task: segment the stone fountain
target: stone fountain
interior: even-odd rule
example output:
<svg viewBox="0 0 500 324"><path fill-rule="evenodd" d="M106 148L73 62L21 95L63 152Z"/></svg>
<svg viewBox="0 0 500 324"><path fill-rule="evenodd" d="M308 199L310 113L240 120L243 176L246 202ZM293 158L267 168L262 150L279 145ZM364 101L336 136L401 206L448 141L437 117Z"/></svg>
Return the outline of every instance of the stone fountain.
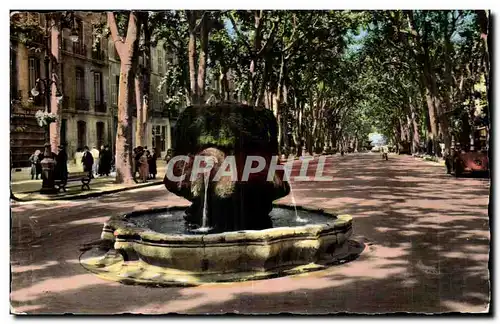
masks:
<svg viewBox="0 0 500 324"><path fill-rule="evenodd" d="M103 227L101 247L89 250L82 255L81 262L84 267L101 277L125 283L136 283L156 285L194 285L204 283L252 280L299 273L307 271L322 269L348 254L347 240L352 233L352 218L348 215L337 215L333 212L311 209L306 206L273 205L273 201L290 194L290 186L282 170L273 171L269 177L269 169L277 158L278 151L276 119L270 110L235 104L221 104L209 106L190 106L180 115L174 134L173 156L168 165L164 183L169 191L192 202L190 207L169 207L162 209L140 211L111 217ZM252 157L266 162L260 169ZM245 171L253 168L253 172L247 174L245 179Z"/></svg>

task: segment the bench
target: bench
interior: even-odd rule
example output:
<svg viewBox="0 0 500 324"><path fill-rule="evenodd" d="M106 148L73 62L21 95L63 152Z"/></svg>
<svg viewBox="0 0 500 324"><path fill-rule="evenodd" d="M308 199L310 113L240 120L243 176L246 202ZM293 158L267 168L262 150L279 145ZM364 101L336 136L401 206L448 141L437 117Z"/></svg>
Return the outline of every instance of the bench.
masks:
<svg viewBox="0 0 500 324"><path fill-rule="evenodd" d="M90 190L90 186L89 185L91 181L92 177L92 173L90 172L76 172L74 173L69 173L66 179L56 179L55 181L55 185L58 190L59 191L63 190L61 191L67 192L66 187L68 183L73 182L81 181L82 185L80 190Z"/></svg>

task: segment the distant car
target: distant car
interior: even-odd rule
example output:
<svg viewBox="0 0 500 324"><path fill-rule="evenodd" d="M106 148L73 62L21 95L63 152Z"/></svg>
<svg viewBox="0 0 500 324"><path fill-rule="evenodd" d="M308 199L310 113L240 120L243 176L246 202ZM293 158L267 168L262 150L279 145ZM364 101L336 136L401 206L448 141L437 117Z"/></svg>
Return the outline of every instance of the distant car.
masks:
<svg viewBox="0 0 500 324"><path fill-rule="evenodd" d="M489 172L489 164L488 155L486 151L472 151L468 152L462 151L453 151L453 153L445 159L446 170L448 174L453 174L458 177L465 173L485 173Z"/></svg>
<svg viewBox="0 0 500 324"><path fill-rule="evenodd" d="M380 152L380 147L378 146L374 146L371 150L371 152Z"/></svg>

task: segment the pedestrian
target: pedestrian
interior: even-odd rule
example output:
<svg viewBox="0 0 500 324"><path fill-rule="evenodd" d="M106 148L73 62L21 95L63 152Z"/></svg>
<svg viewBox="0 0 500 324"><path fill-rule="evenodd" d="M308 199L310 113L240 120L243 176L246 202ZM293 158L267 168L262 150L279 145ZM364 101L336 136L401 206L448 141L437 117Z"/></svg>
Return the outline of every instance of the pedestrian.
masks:
<svg viewBox="0 0 500 324"><path fill-rule="evenodd" d="M151 174L150 170L151 162L151 156L150 151L146 149L145 151L146 159L147 157L148 169L148 174L147 179L151 179Z"/></svg>
<svg viewBox="0 0 500 324"><path fill-rule="evenodd" d="M98 175L99 157L99 151L96 147L95 144L92 148L91 153L94 160L93 166L92 167L92 171L94 175Z"/></svg>
<svg viewBox="0 0 500 324"><path fill-rule="evenodd" d="M101 153L102 157L100 159L101 165L102 171L101 169L101 174L104 175L109 176L111 169L112 157L111 152L108 146L106 145L107 146L103 146Z"/></svg>
<svg viewBox="0 0 500 324"><path fill-rule="evenodd" d="M74 160L76 165L77 165L79 169L82 168L83 168L82 162L83 150L82 148L77 148L77 150L74 155Z"/></svg>
<svg viewBox="0 0 500 324"><path fill-rule="evenodd" d="M149 161L148 159L149 165L149 172L151 176L152 180L156 178L157 170L157 157L155 148L153 148L153 154L149 156Z"/></svg>
<svg viewBox="0 0 500 324"><path fill-rule="evenodd" d="M144 152L144 150L142 146L139 146L134 149L134 151L133 160L135 164L134 165L134 179L137 172L138 174L139 172L139 178L141 177L140 172L140 161L139 161L142 156Z"/></svg>
<svg viewBox="0 0 500 324"><path fill-rule="evenodd" d="M148 177L149 173L149 168L147 155L146 151L142 151L141 155L139 159L139 172L140 178L143 182L147 182Z"/></svg>
<svg viewBox="0 0 500 324"><path fill-rule="evenodd" d="M60 179L63 180L67 179L68 173L68 169L67 165L68 161L68 156L66 152L64 144L58 147L59 151L56 157L56 179Z"/></svg>
<svg viewBox="0 0 500 324"><path fill-rule="evenodd" d="M40 156L41 154L40 150L37 150L30 156L29 161L31 164L31 180L34 180L34 178L37 180L42 171Z"/></svg>
<svg viewBox="0 0 500 324"><path fill-rule="evenodd" d="M172 149L168 149L165 155L164 159L167 164L168 164L168 163L173 156L173 151Z"/></svg>
<svg viewBox="0 0 500 324"><path fill-rule="evenodd" d="M101 145L99 152L98 169L98 175L100 176L102 176L106 173L104 172L105 166L105 159L104 154L105 156L105 150L104 145Z"/></svg>
<svg viewBox="0 0 500 324"><path fill-rule="evenodd" d="M90 174L93 179L92 169L94 164L94 160L92 155L90 151L89 150L88 146L85 146L84 148L84 152L82 158L83 171L86 172L90 173Z"/></svg>

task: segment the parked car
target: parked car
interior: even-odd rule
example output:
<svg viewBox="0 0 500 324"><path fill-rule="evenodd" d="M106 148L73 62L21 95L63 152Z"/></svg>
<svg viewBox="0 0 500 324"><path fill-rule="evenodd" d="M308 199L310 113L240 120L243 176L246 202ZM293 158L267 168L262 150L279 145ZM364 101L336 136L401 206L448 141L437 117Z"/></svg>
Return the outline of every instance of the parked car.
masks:
<svg viewBox="0 0 500 324"><path fill-rule="evenodd" d="M453 174L458 177L465 173L485 173L489 172L489 163L487 151L470 151L468 152L461 150L462 151L454 150L451 155L445 158L445 162L446 168L448 174Z"/></svg>

